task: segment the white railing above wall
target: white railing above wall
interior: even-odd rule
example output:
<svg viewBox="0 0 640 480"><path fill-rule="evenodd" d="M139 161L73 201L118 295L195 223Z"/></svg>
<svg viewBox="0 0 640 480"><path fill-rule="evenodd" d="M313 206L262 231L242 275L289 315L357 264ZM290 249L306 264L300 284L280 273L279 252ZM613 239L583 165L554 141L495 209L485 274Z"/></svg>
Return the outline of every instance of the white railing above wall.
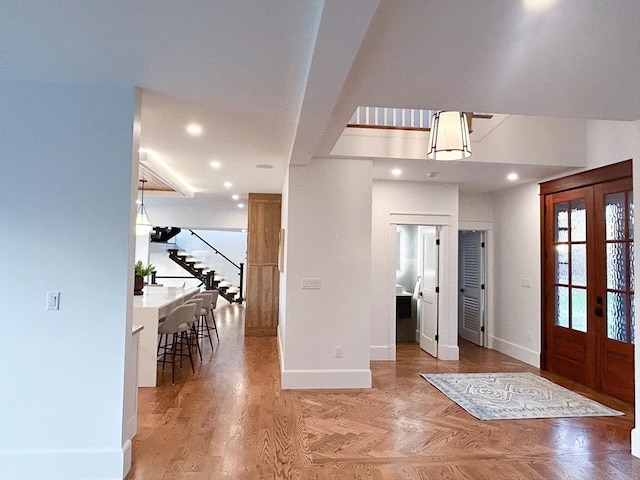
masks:
<svg viewBox="0 0 640 480"><path fill-rule="evenodd" d="M371 127L388 128L411 129L429 129L432 116L437 111L431 110L379 107L371 107L359 106L350 120L348 126L355 127Z"/></svg>

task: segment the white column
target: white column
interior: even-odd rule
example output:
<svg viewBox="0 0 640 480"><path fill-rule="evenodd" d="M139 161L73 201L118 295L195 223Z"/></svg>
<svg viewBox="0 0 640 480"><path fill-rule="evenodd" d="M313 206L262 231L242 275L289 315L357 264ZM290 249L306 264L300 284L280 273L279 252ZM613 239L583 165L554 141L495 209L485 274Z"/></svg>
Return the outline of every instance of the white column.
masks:
<svg viewBox="0 0 640 480"><path fill-rule="evenodd" d="M124 478L128 446L123 438L126 345L131 341L131 306L133 247L133 188L137 162L132 160L134 148L134 120L136 113L136 93L134 88L48 83L3 81L0 91L0 157L2 164L0 179L0 319L0 469L3 479L51 478L80 479ZM59 310L45 310L47 292L60 292Z"/></svg>
<svg viewBox="0 0 640 480"><path fill-rule="evenodd" d="M371 162L359 160L333 160L315 159L305 166L292 166L289 170L286 231L287 240L285 293L286 297L285 325L280 331L287 349L281 350L282 388L368 388L372 385L369 363L369 328L371 309ZM305 289L302 283L307 281L318 288Z"/></svg>

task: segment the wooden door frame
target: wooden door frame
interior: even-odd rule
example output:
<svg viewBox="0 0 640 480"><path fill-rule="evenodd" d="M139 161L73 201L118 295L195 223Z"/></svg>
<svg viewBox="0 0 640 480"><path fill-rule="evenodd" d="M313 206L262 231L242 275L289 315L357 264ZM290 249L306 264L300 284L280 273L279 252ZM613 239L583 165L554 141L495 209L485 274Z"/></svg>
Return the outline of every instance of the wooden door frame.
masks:
<svg viewBox="0 0 640 480"><path fill-rule="evenodd" d="M545 241L548 228L545 223L546 196L552 194L583 187L587 187L606 182L632 177L632 159L601 167L541 183L539 184L540 192L540 237L541 253L540 257L542 286L541 297L541 338L540 369L547 370L546 356L547 348L547 333L545 313L547 308L547 299L544 291L546 287L545 280L549 271L544 257L545 249Z"/></svg>

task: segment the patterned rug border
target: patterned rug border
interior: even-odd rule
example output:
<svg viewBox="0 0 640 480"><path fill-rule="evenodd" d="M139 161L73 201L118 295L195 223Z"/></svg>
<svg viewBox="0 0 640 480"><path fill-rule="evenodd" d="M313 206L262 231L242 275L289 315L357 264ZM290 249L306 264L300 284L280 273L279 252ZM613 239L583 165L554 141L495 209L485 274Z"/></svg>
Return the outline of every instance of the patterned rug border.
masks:
<svg viewBox="0 0 640 480"><path fill-rule="evenodd" d="M421 374L421 376L441 392L473 416L481 420L494 420L548 418L558 418L600 416L619 416L625 414L620 411L614 410L584 396L567 389L531 372L515 372L513 373L464 373L442 374ZM517 377L519 382L529 384L531 391L536 387L552 392L550 396L559 403L545 407L540 405L540 401L535 399L528 401L523 401L522 405L502 407L497 403L489 404L493 400L489 398L493 392L489 384L508 377ZM489 387L486 391L487 395L473 395L468 393L469 388L478 387L478 382L481 378L485 380L481 387ZM517 390L514 395L520 395ZM464 392L460 389L464 385Z"/></svg>

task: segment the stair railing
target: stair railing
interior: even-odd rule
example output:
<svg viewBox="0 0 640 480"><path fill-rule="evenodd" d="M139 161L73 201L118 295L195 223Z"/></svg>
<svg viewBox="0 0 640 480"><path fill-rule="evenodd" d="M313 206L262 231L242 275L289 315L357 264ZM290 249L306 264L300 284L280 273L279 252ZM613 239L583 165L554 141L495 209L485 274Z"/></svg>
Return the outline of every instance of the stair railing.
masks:
<svg viewBox="0 0 640 480"><path fill-rule="evenodd" d="M221 252L192 230L190 229L191 234L195 236L199 239L216 253L222 257L231 264L239 270L239 297L236 301L240 303L244 301L243 295L244 271L244 263L237 264Z"/></svg>

